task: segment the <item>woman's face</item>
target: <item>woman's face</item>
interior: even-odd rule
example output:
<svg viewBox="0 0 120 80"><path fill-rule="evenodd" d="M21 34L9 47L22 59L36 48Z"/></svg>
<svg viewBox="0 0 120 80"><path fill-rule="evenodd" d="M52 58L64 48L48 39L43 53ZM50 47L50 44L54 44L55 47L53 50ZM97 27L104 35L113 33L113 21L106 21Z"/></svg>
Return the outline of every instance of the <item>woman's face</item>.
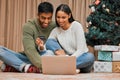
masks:
<svg viewBox="0 0 120 80"><path fill-rule="evenodd" d="M61 28L65 29L64 30L68 29L70 24L68 20L70 17L71 16L62 11L58 11L56 15L56 18L57 22Z"/></svg>

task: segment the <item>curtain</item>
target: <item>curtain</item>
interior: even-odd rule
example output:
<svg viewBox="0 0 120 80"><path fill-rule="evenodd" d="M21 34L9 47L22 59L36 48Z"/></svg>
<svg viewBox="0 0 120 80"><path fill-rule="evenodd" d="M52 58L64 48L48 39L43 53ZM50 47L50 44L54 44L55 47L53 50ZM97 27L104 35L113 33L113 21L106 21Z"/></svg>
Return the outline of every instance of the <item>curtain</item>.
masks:
<svg viewBox="0 0 120 80"><path fill-rule="evenodd" d="M69 5L72 10L74 18L75 18L75 20L79 21L83 26L84 30L85 30L87 26L86 19L90 12L90 10L88 6L94 1L92 0L69 0Z"/></svg>
<svg viewBox="0 0 120 80"><path fill-rule="evenodd" d="M22 27L25 22L29 19L35 17L37 13L37 5L41 2L45 0L0 0L0 45L1 45L13 50L18 51L23 49L22 44Z"/></svg>
<svg viewBox="0 0 120 80"><path fill-rule="evenodd" d="M28 19L35 18L37 14L37 7L40 2L47 1L52 3L55 8L54 7L54 11L58 5L62 3L68 4L72 10L74 18L82 23L82 24L85 29L86 25L86 18L90 11L90 9L88 7L89 4L91 4L92 0L0 0L0 46L4 46L15 51L19 51L23 50L22 41L22 27L23 25ZM54 21L54 17L53 15L53 19Z"/></svg>

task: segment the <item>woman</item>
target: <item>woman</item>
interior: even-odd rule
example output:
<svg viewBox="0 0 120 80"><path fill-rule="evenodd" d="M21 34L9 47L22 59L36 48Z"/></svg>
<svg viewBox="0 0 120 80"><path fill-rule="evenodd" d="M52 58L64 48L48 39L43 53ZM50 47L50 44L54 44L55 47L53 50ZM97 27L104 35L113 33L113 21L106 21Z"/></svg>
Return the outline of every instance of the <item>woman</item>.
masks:
<svg viewBox="0 0 120 80"><path fill-rule="evenodd" d="M64 4L61 4L61 5L57 7L56 11L55 16L56 23L58 27L57 27L54 29L52 31L46 43L46 49L52 50L55 54L56 55L63 55L76 56L76 63L77 69L80 69L80 72L86 73L90 72L94 62L94 58L93 54L88 52L88 50L85 37L82 25L79 22L75 21L72 15L72 13L68 5Z"/></svg>

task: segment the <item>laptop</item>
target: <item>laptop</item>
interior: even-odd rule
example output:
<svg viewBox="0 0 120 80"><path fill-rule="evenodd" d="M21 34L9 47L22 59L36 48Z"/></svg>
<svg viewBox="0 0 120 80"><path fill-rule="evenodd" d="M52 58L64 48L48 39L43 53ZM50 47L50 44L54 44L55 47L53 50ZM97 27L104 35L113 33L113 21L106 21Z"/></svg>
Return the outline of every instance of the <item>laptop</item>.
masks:
<svg viewBox="0 0 120 80"><path fill-rule="evenodd" d="M50 74L59 75L71 75L76 74L76 57L74 56L41 56L42 66L42 70L43 74L49 74L52 75Z"/></svg>

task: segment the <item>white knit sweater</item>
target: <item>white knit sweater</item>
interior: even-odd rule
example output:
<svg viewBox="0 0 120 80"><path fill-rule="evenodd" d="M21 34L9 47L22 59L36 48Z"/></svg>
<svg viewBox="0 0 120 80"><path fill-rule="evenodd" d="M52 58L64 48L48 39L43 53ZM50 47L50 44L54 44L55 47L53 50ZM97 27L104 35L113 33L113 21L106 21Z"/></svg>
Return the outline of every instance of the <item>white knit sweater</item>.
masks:
<svg viewBox="0 0 120 80"><path fill-rule="evenodd" d="M77 21L73 21L75 22L72 22L71 26L66 30L64 30L60 27L55 27L57 28L53 29L49 37L50 38L58 40L63 49L65 50L67 54L71 54L72 56L76 56L77 57L81 55L86 52L88 52L88 47L87 49L86 41L82 25L78 22Z"/></svg>

